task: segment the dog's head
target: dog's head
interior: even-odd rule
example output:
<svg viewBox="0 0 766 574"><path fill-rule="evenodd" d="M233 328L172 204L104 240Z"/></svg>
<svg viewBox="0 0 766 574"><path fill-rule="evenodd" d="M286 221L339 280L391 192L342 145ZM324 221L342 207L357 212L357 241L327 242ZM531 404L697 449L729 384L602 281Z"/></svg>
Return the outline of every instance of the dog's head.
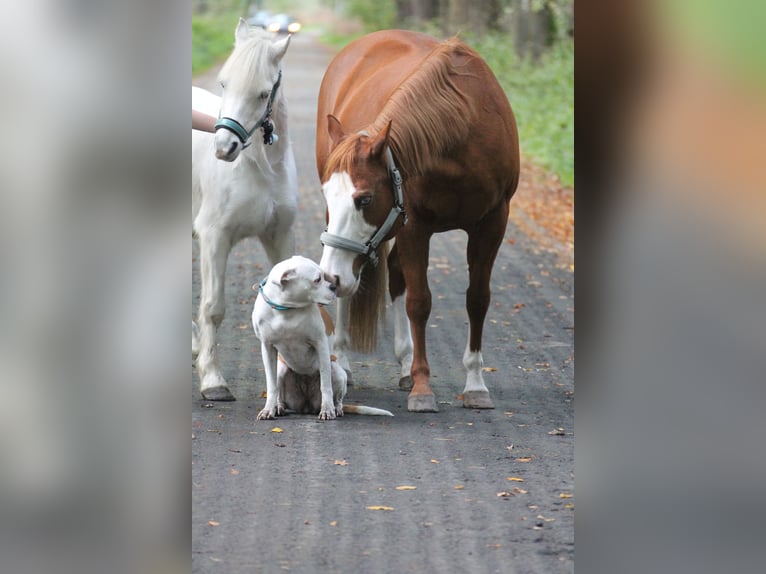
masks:
<svg viewBox="0 0 766 574"><path fill-rule="evenodd" d="M278 286L281 291L281 300L297 306L305 306L312 303L325 305L333 303L336 298L336 285L334 280L322 271L318 264L307 258L300 256L294 256L275 265L269 274L268 281Z"/></svg>

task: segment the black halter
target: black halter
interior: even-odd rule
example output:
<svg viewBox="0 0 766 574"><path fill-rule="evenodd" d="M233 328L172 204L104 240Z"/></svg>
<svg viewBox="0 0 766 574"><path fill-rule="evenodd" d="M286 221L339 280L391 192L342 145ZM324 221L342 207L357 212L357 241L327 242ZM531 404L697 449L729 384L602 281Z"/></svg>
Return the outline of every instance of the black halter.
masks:
<svg viewBox="0 0 766 574"><path fill-rule="evenodd" d="M277 80L273 86L269 96L266 108L260 118L248 132L237 120L227 117L220 117L215 124L215 130L222 129L227 129L236 135L243 145L243 149L250 145L250 138L255 130L259 128L263 128L263 134L264 144L271 145L278 139L274 132L274 126L271 117L273 103L278 89L281 83L282 73L280 68Z"/></svg>

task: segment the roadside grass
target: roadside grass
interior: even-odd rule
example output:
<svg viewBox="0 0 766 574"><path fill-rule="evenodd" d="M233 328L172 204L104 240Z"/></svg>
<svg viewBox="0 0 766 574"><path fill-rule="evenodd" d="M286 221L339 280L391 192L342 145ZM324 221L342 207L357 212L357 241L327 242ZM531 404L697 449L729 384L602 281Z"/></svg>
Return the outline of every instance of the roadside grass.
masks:
<svg viewBox="0 0 766 574"><path fill-rule="evenodd" d="M196 15L192 15L192 76L205 71L230 53L234 44L234 32L237 21L237 14Z"/></svg>

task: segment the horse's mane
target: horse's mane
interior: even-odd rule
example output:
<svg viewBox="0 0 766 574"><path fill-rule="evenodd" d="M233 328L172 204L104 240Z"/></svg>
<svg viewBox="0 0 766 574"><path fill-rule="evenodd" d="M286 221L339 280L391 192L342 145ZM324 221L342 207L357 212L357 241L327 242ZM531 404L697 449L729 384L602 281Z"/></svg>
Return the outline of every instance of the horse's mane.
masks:
<svg viewBox="0 0 766 574"><path fill-rule="evenodd" d="M262 69L269 61L267 52L271 44L271 34L259 28L251 28L249 38L245 41L236 44L231 54L222 67L220 75L228 75L234 77L233 69L241 70L243 80L249 83L257 79L258 74L268 74L268 70Z"/></svg>
<svg viewBox="0 0 766 574"><path fill-rule="evenodd" d="M404 173L411 176L421 174L442 157L447 150L466 139L474 113L469 101L454 83L450 75L459 73L451 58L457 53L471 58L477 55L457 38L452 38L437 45L399 86L394 91L374 121L365 131L370 135L378 134L392 120L389 143L398 165ZM350 171L350 167L357 161L357 137L352 136L341 141L331 155L325 170L326 175L338 171Z"/></svg>

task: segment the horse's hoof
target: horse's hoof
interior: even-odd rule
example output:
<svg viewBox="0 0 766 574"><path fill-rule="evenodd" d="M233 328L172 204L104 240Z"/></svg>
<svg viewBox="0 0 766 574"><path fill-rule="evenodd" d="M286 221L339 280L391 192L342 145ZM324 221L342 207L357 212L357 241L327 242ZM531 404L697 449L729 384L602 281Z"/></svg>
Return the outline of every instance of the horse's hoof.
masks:
<svg viewBox="0 0 766 574"><path fill-rule="evenodd" d="M220 386L216 387L213 387L200 392L205 400L214 401L235 401L236 399L227 387Z"/></svg>
<svg viewBox="0 0 766 574"><path fill-rule="evenodd" d="M427 395L410 395L408 398L408 411L412 412L433 413L439 412L436 404L435 397L432 393Z"/></svg>
<svg viewBox="0 0 766 574"><path fill-rule="evenodd" d="M399 386L400 390L410 391L413 387L413 382L411 376L407 375L400 378L399 382Z"/></svg>
<svg viewBox="0 0 766 574"><path fill-rule="evenodd" d="M464 408L479 409L493 409L495 408L488 391L468 391L463 393L463 404Z"/></svg>

